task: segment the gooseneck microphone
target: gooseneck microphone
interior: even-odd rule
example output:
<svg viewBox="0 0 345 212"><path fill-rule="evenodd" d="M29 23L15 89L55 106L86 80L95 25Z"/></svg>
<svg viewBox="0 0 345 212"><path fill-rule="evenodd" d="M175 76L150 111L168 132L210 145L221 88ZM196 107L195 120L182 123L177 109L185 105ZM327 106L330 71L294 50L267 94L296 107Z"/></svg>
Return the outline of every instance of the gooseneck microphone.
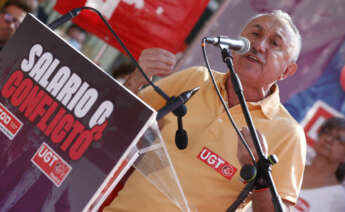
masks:
<svg viewBox="0 0 345 212"><path fill-rule="evenodd" d="M236 39L230 38L226 36L220 36L216 37L206 37L205 39L206 43L208 43L212 44L216 46L223 45L227 45L229 49L237 52L240 54L244 54L248 52L250 49L250 42L247 38L243 37L240 37Z"/></svg>
<svg viewBox="0 0 345 212"><path fill-rule="evenodd" d="M175 143L178 149L182 150L186 148L188 145L188 136L187 132L183 129L182 117L187 113L187 109L185 105L184 105L199 89L199 87L198 87L191 90L186 91L176 97L171 97L170 99L165 106L158 111L156 119L158 120L170 112L173 112L176 117L177 115L178 127L178 128L175 135Z"/></svg>

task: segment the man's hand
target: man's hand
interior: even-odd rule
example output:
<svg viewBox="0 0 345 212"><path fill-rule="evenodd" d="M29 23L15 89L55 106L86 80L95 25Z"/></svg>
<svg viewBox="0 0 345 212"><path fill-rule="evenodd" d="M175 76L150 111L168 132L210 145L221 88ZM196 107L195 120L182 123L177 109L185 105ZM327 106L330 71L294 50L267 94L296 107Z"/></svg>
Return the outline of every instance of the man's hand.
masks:
<svg viewBox="0 0 345 212"><path fill-rule="evenodd" d="M144 71L150 79L155 75L158 76L164 76L169 75L172 71L176 63L176 59L175 55L168 51L163 49L157 48L149 48L151 49L146 49L142 51L140 56L138 62ZM147 83L145 79L140 72L136 69L127 79L124 85L133 92L137 93L140 88Z"/></svg>
<svg viewBox="0 0 345 212"><path fill-rule="evenodd" d="M237 157L241 165L242 166L246 164L252 164L252 161L248 152L244 145L242 143L239 137L238 140L238 144ZM247 127L243 127L240 131L247 143L253 153L254 156L257 161L258 157L258 156L251 136L248 128ZM262 148L264 154L267 155L267 143L265 138L263 134L262 134L258 131L256 131Z"/></svg>

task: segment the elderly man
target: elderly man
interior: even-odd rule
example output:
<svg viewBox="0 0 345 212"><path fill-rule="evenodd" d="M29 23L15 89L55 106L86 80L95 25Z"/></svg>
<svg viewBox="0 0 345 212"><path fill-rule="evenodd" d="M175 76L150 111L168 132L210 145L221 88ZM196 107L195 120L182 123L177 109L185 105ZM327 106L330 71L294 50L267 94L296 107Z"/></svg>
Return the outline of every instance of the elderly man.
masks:
<svg viewBox="0 0 345 212"><path fill-rule="evenodd" d="M1 50L14 33L24 18L27 13L32 11L32 9L25 1L21 0L8 0L3 7L0 12L0 50Z"/></svg>
<svg viewBox="0 0 345 212"><path fill-rule="evenodd" d="M276 184L277 190L284 202L284 207L288 207L296 202L301 185L305 162L305 151L306 146L303 130L280 103L277 81L285 79L294 74L297 68L296 62L301 48L301 40L300 35L289 15L280 11L265 14L261 14L252 18L244 28L241 35L249 39L251 43L251 51L244 55L233 54L234 67L242 82L247 103L262 144L269 147L263 151L269 154L276 154L280 162L272 167L272 174ZM165 140L166 145L192 211L204 212L215 211L225 211L234 201L244 186L239 179L239 170L245 164L250 162L249 154L238 142L237 136L227 117L205 68L201 67L193 67L160 80L158 84L169 96L176 96L186 90L196 87L201 88L187 104L188 113L184 118L184 126L189 135L189 145L186 150L178 150L173 142L176 128L176 119L172 114L164 117L161 132ZM167 199L138 173L134 172L119 195L104 211L158 211L180 211L174 204ZM214 72L216 81L232 115L254 152L253 145L247 129L243 115L228 74ZM146 72L150 75L165 75L170 73L174 60L173 55L163 50L157 49L151 49L143 52L139 60ZM254 211L274 211L270 192L267 188L253 193L241 207L246 205L252 199ZM150 88L140 91L138 95L155 109L161 108L166 102ZM144 81L138 72L133 72L124 84L136 93ZM212 156L217 163L212 166L208 157Z"/></svg>

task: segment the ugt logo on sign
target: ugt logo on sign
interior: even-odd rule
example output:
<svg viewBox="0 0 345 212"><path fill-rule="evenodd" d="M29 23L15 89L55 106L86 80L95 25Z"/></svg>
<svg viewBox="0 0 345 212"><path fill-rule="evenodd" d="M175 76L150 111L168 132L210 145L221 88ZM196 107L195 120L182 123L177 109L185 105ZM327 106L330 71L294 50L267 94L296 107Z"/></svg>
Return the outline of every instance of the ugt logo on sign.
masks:
<svg viewBox="0 0 345 212"><path fill-rule="evenodd" d="M72 167L66 162L52 149L45 143L42 143L37 152L36 152L31 160L33 164L34 164L54 183L58 188L66 178L69 173L72 169Z"/></svg>
<svg viewBox="0 0 345 212"><path fill-rule="evenodd" d="M2 104L0 102L0 130L11 140L13 139L23 125L24 124Z"/></svg>

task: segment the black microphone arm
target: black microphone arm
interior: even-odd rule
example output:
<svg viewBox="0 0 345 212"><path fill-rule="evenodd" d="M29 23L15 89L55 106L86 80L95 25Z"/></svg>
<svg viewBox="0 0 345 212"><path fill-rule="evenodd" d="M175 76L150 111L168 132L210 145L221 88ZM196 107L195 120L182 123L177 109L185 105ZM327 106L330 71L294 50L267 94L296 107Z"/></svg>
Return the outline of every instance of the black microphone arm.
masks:
<svg viewBox="0 0 345 212"><path fill-rule="evenodd" d="M50 28L53 30L54 30L58 27L70 20L74 17L78 15L82 9L83 8L77 8L72 10L55 20L47 26Z"/></svg>
<svg viewBox="0 0 345 212"><path fill-rule="evenodd" d="M166 105L157 112L156 120L160 120L163 117L170 112L174 112L174 113L178 118L178 125L179 129L177 130L175 140L176 144L179 149L185 149L187 145L188 141L188 137L186 131L182 127L182 117L186 114L187 110L185 104L200 88L195 88L191 90L183 92L177 97L170 97L157 86L150 80L136 60L125 45L117 34L108 22L99 11L94 8L90 7L83 7L79 8L76 8L63 15L48 25L54 31L56 28L70 20L79 14L81 10L87 9L96 12L114 36L124 50L141 73L145 79L154 89L159 95L167 101Z"/></svg>
<svg viewBox="0 0 345 212"><path fill-rule="evenodd" d="M157 115L156 120L160 120L163 117L170 112L174 111L179 107L182 105L184 105L199 89L199 87L198 87L191 90L186 91L181 94L177 97L172 97L171 100L168 100L167 104L162 108L158 111Z"/></svg>

